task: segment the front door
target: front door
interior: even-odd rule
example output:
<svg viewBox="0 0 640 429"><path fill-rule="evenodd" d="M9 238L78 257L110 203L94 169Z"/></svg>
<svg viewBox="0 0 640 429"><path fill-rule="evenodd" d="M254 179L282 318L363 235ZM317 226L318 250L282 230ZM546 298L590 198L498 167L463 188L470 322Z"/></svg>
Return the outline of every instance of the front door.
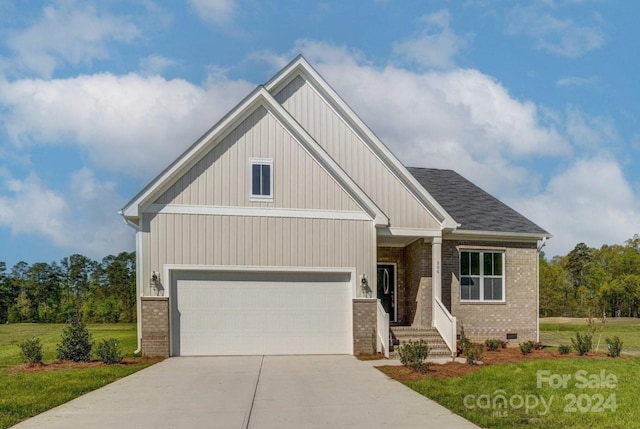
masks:
<svg viewBox="0 0 640 429"><path fill-rule="evenodd" d="M389 315L390 321L396 321L396 264L377 264L377 298L380 299L382 307Z"/></svg>

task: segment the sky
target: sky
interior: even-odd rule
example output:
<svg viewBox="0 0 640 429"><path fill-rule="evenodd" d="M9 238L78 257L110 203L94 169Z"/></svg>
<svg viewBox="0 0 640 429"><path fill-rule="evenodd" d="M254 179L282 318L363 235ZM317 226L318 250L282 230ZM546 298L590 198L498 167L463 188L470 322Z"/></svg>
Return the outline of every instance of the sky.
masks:
<svg viewBox="0 0 640 429"><path fill-rule="evenodd" d="M117 213L132 197L248 93L301 53L406 166L454 169L553 234L544 249L547 256L564 255L581 242L593 247L622 243L640 231L640 26L640 3L620 0L534 0L526 2L491 0L430 1L390 0L331 1L281 0L176 0L46 1L0 0L0 259L10 267L17 262L52 262L77 252L95 259L134 249L134 232Z"/></svg>

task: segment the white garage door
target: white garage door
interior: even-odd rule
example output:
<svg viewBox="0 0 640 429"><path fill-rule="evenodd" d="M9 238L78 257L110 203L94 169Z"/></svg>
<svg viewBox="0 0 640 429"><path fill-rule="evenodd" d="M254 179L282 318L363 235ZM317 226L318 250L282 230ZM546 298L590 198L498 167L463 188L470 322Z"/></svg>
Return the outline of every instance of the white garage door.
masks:
<svg viewBox="0 0 640 429"><path fill-rule="evenodd" d="M352 354L352 297L350 275L341 273L277 273L235 272L180 272L173 276L171 331L173 355L245 355L268 354Z"/></svg>

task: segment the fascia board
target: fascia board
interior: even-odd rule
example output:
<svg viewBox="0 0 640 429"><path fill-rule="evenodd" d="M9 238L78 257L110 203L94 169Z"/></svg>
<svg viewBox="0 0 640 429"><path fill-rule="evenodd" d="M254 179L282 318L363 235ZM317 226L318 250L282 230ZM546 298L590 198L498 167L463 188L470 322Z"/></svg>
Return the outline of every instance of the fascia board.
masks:
<svg viewBox="0 0 640 429"><path fill-rule="evenodd" d="M212 140L215 140L214 146L220 141L233 129L233 125L252 113L251 105L257 103L263 90L262 87L257 87L217 123L211 128L164 170L157 176L127 204L124 207L120 212L125 219L134 219L140 216L141 208L146 205L150 204L150 199L155 195L159 194L161 189L166 189L179 177L181 173L194 164L200 158L196 156L206 149L210 149Z"/></svg>
<svg viewBox="0 0 640 429"><path fill-rule="evenodd" d="M394 174L399 180L404 181L405 186L415 195L428 211L432 213L441 224L443 229L456 229L459 225L424 187L411 175L397 158L359 117L338 94L300 54L264 86L271 94L276 93L299 74L312 83L325 99L331 102L342 117L351 127L355 131L359 133L362 140L368 143L380 159L384 160Z"/></svg>
<svg viewBox="0 0 640 429"><path fill-rule="evenodd" d="M345 191L351 195L364 211L371 215L376 226L385 226L389 224L388 217L375 203L351 178L339 165L287 111L275 99L265 88L264 90L264 96L277 119L293 134L297 141L304 145L311 153L313 157L323 165L327 171L341 186Z"/></svg>
<svg viewBox="0 0 640 429"><path fill-rule="evenodd" d="M457 239L471 239L496 240L519 241L525 240L528 241L535 241L543 239L549 239L553 237L551 234L535 233L500 232L490 231L464 230L454 230L445 235L445 237L453 237Z"/></svg>

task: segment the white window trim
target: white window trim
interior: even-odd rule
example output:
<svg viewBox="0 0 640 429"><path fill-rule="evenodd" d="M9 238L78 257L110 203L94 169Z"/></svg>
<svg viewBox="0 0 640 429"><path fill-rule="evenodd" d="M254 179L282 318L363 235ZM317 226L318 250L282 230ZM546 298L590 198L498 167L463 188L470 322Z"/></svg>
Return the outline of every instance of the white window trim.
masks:
<svg viewBox="0 0 640 429"><path fill-rule="evenodd" d="M273 159L269 158L249 158L249 197L250 201L273 201L274 197L273 169ZM269 195L253 195L253 165L270 165L270 191Z"/></svg>
<svg viewBox="0 0 640 429"><path fill-rule="evenodd" d="M466 248L462 248L458 250L460 256L462 252L476 253L480 253L480 276L479 274L480 282L480 299L475 300L473 299L463 299L461 290L462 286L462 259L459 255L459 270L458 272L460 277L459 286L459 298L461 303L479 303L483 304L500 303L506 303L506 252L501 249L486 249ZM484 275L484 253L502 253L502 272L501 276L491 275ZM502 278L502 300L484 300L484 278ZM465 276L468 277L475 277L473 276Z"/></svg>

